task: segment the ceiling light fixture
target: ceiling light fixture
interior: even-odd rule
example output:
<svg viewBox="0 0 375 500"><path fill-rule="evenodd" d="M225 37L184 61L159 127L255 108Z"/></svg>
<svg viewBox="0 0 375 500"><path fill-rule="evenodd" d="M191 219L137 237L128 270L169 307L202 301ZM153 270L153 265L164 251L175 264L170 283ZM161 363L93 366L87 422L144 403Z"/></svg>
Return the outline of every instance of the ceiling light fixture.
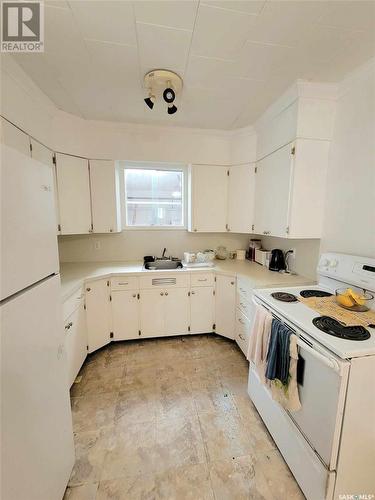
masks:
<svg viewBox="0 0 375 500"><path fill-rule="evenodd" d="M175 73L168 70L153 70L145 75L144 80L144 86L150 95L143 100L151 110L153 108L157 98L162 98L167 104L167 113L170 115L175 114L178 108L175 104L178 94L181 92L183 84L182 79Z"/></svg>

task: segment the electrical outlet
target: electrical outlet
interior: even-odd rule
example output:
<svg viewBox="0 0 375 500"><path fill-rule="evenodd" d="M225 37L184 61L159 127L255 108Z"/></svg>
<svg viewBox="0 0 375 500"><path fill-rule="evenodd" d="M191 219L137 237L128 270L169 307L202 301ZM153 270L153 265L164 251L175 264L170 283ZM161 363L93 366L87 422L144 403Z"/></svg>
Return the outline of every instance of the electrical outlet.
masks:
<svg viewBox="0 0 375 500"><path fill-rule="evenodd" d="M101 241L99 240L95 240L94 243L94 249L96 250L100 250L101 248Z"/></svg>

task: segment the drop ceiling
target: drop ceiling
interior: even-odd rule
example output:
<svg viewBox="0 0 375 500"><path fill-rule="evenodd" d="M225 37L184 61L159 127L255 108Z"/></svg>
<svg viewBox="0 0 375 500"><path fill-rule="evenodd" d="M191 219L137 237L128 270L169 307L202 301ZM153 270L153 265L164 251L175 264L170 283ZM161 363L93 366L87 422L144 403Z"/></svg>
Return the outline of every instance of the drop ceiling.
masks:
<svg viewBox="0 0 375 500"><path fill-rule="evenodd" d="M87 0L60 1L46 0L45 5L45 52L41 54L18 54L13 56L28 74L59 108L87 119L158 124L221 129L232 129L252 124L274 99L298 78L314 81L337 82L349 72L375 55L375 1L279 1L249 0L213 1L177 0L161 1ZM177 72L185 80L179 112L170 116L159 106L151 111L144 104L143 75L155 68L165 68Z"/></svg>

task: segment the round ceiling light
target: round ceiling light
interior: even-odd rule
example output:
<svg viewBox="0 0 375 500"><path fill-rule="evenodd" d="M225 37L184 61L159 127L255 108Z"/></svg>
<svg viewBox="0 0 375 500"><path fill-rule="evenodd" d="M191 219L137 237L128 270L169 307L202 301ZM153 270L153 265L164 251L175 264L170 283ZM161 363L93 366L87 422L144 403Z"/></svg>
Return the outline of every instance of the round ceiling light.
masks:
<svg viewBox="0 0 375 500"><path fill-rule="evenodd" d="M177 110L175 103L177 95L181 92L183 85L182 79L175 73L168 70L153 70L145 75L144 80L144 86L149 95L144 100L147 106L151 109L153 109L156 99L162 97L167 104L167 114L175 114Z"/></svg>

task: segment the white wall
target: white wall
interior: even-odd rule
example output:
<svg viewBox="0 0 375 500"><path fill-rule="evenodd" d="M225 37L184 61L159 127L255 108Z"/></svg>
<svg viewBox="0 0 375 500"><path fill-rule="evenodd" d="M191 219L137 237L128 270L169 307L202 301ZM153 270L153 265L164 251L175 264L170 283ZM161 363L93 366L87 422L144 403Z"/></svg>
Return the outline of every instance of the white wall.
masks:
<svg viewBox="0 0 375 500"><path fill-rule="evenodd" d="M355 72L340 85L333 140L331 145L327 184L327 194L325 208L325 219L321 247L321 251L334 251L375 257L375 59Z"/></svg>

